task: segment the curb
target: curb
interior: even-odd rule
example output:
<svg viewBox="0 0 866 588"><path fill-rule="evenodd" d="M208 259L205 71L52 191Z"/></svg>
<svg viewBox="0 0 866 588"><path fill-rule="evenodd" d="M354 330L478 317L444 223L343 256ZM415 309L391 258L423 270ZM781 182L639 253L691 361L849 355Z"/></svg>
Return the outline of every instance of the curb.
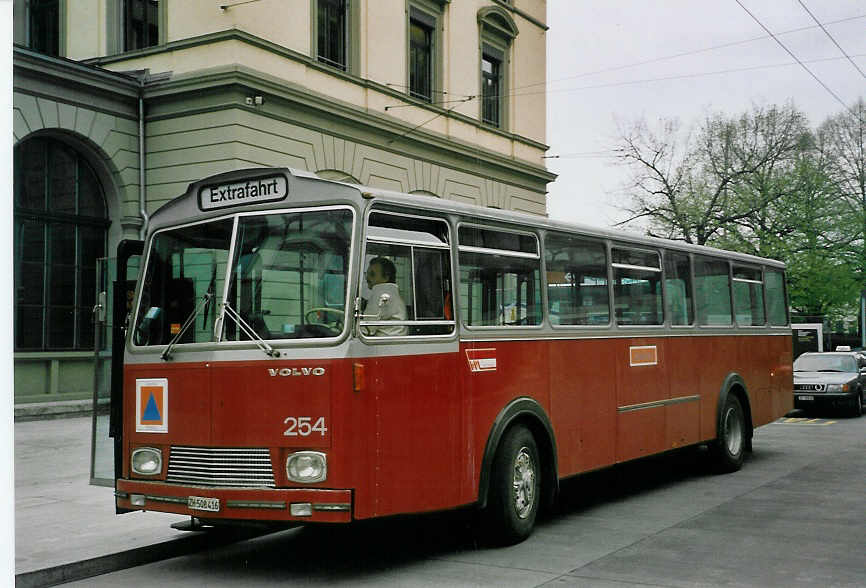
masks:
<svg viewBox="0 0 866 588"><path fill-rule="evenodd" d="M229 544L248 539L261 533L218 531L204 531L184 536L151 545L136 548L120 552L15 575L15 586L19 588L32 588L52 586L82 580L96 576L126 569Z"/></svg>
<svg viewBox="0 0 866 588"><path fill-rule="evenodd" d="M15 404L14 409L14 422L20 422L89 416L93 414L93 399L76 400ZM99 412L108 410L109 399L99 399Z"/></svg>

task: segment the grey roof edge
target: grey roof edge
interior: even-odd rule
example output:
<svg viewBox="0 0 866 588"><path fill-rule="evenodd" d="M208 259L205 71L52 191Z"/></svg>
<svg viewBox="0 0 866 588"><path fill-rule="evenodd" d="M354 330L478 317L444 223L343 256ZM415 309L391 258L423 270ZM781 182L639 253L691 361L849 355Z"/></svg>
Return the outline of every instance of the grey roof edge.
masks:
<svg viewBox="0 0 866 588"><path fill-rule="evenodd" d="M15 44L13 48L13 69L28 71L38 75L48 75L68 80L70 71L76 73L76 82L104 88L131 97L137 97L141 85L138 78L129 74L110 71L100 67L62 57L52 56L37 52Z"/></svg>

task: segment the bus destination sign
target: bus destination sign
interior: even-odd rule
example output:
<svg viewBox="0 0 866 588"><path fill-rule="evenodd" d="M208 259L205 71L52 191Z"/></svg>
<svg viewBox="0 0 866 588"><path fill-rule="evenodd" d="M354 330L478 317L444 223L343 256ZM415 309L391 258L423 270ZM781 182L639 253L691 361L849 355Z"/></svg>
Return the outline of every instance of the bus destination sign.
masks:
<svg viewBox="0 0 866 588"><path fill-rule="evenodd" d="M287 179L283 176L273 176L253 180L207 186L200 189L199 196L200 209L204 211L222 208L282 200L286 198L288 194Z"/></svg>

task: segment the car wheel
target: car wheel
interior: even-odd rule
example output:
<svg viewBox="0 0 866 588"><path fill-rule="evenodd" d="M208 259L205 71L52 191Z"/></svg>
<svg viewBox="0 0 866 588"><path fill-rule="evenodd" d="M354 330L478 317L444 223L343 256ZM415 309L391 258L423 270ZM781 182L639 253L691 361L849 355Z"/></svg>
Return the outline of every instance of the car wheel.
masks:
<svg viewBox="0 0 866 588"><path fill-rule="evenodd" d="M861 416L863 411L863 392L861 389L855 397L852 402L852 408L851 413L852 417L856 418Z"/></svg>
<svg viewBox="0 0 866 588"><path fill-rule="evenodd" d="M733 394L728 394L721 414L718 437L711 445L711 449L718 470L723 473L738 471L742 466L746 444L746 425L742 407L737 397Z"/></svg>
<svg viewBox="0 0 866 588"><path fill-rule="evenodd" d="M535 439L529 430L520 424L508 429L501 442L492 465L490 493L487 507L484 514L485 530L491 542L503 545L513 544L528 538L534 527L541 497L541 464Z"/></svg>

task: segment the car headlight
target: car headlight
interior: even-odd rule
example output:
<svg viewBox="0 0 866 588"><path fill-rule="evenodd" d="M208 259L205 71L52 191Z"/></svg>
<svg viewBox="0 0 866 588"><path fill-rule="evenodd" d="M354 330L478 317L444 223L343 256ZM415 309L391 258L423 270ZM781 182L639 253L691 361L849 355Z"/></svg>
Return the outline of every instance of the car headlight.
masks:
<svg viewBox="0 0 866 588"><path fill-rule="evenodd" d="M847 392L849 388L848 384L828 384L826 388L826 392Z"/></svg>
<svg viewBox="0 0 866 588"><path fill-rule="evenodd" d="M131 463L132 471L137 474L142 475L155 475L161 473L162 469L162 454L160 449L145 447L136 449L132 452Z"/></svg>
<svg viewBox="0 0 866 588"><path fill-rule="evenodd" d="M303 483L310 483L319 482L325 480L327 475L326 455L324 453L311 451L304 451L290 454L286 460L286 473L289 480L294 482Z"/></svg>

